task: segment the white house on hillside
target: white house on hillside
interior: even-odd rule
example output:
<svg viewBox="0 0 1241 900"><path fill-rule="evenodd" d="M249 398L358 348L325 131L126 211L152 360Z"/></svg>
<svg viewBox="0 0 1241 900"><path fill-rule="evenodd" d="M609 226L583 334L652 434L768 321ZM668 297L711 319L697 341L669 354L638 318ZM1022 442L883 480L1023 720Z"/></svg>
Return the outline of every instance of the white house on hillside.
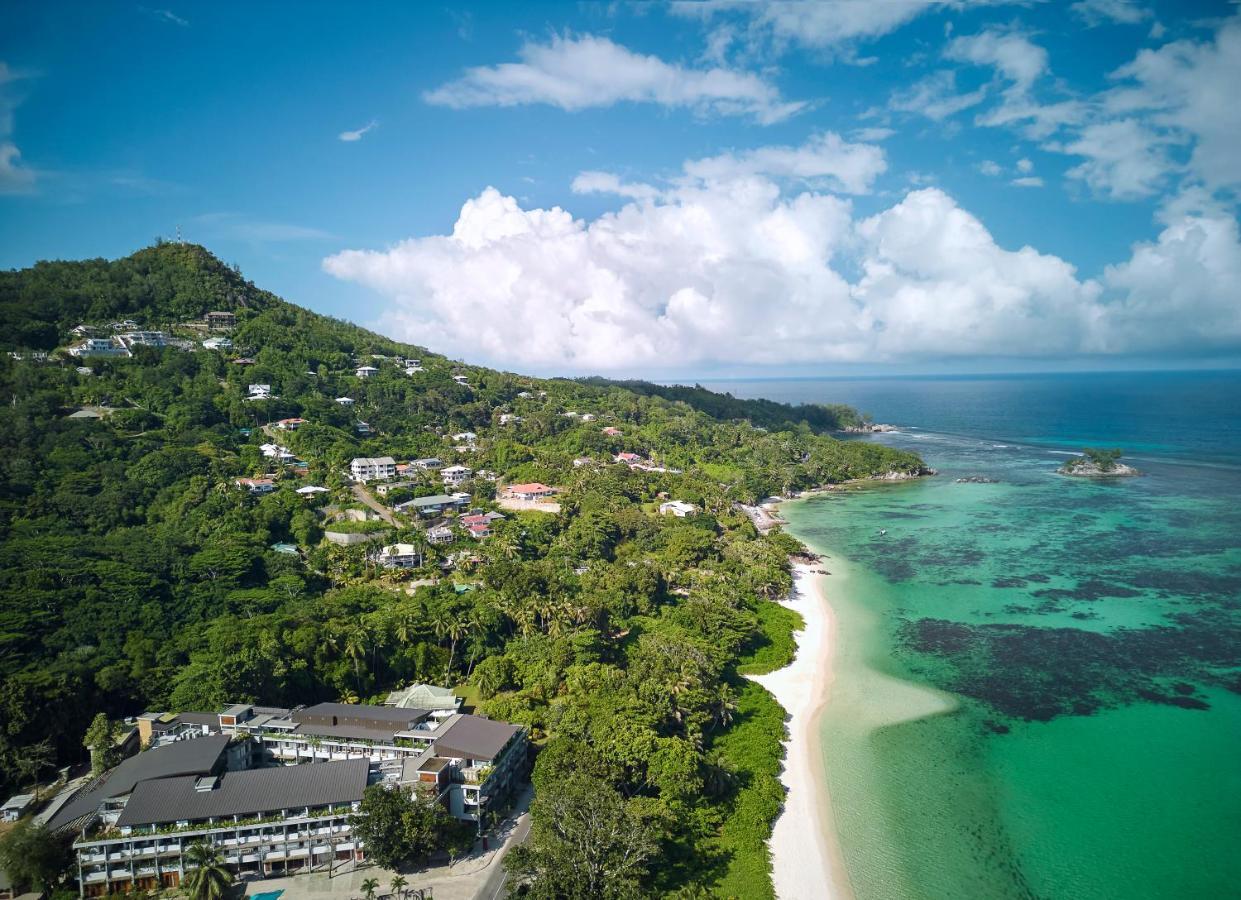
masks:
<svg viewBox="0 0 1241 900"><path fill-rule="evenodd" d="M441 469L441 476L444 484L448 486L456 486L467 480L473 475L473 471L468 467L459 465L455 465Z"/></svg>
<svg viewBox="0 0 1241 900"><path fill-rule="evenodd" d="M392 457L381 457L379 458L355 458L351 461L350 470L352 477L357 480L363 482L393 478L396 474L396 463Z"/></svg>

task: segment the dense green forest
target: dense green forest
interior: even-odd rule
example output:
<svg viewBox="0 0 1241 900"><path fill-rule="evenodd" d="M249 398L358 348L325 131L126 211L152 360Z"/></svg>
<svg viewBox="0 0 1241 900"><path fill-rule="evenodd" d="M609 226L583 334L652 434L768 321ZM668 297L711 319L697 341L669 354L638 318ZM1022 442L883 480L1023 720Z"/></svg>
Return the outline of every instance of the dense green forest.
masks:
<svg viewBox="0 0 1241 900"><path fill-rule="evenodd" d="M330 699L373 700L414 679L460 686L488 715L528 725L537 743L535 837L515 861L533 878L535 896L580 896L581 885L563 881L567 847L551 830L558 804L589 795L603 821L622 822L635 849L608 889L616 897L702 888L723 896L771 896L764 840L783 796L778 780L782 712L767 693L742 676L787 662L795 616L773 601L789 590L792 541L778 532L760 537L737 503L890 471L919 472L920 460L867 441L838 441L819 433L843 422L841 410L747 403L696 389L526 378L462 364L302 309L257 288L199 246L158 244L122 260L45 263L0 275L6 349L53 351L71 344L70 328L122 319L201 340L191 325L211 309L236 312L231 351L138 348L133 358L3 357L0 368L0 790L31 778L29 761L50 741L49 764L82 761L82 735L98 711L117 718L150 709L212 709L236 700L291 705ZM403 460L432 455L517 481L537 480L560 488L560 514L508 511L489 540L427 547L423 523L400 517L385 539L415 542L427 553L423 569L398 574L376 567L371 545L340 547L322 540L325 524L360 506L343 474L351 457L383 455ZM276 490L261 497L237 488L233 479L274 473ZM275 468L259 446L278 437L299 462ZM685 518L657 515L663 496L688 501L700 511ZM463 487L488 509L497 486L479 476ZM621 450L651 461L647 470L611 463ZM292 416L308 420L295 432L275 432L270 424ZM443 487L426 479L406 487L407 495L434 494ZM272 399L246 400L253 383L271 384ZM452 434L477 432L476 447L460 449ZM294 490L313 483L329 490L308 499ZM418 358L422 369L409 374L396 358ZM380 369L372 378L354 376L363 362ZM375 431L360 438L359 419ZM504 412L522 421L500 426ZM100 417L71 416L86 407Z"/></svg>
<svg viewBox="0 0 1241 900"><path fill-rule="evenodd" d="M792 405L764 399L739 399L727 393L713 392L701 386L664 385L638 380L610 380L598 376L581 379L583 383L603 387L616 387L645 396L655 396L684 403L718 420L747 421L754 426L771 430L795 429L803 424L820 433L825 433L858 427L869 421L869 417L844 404L804 404Z"/></svg>

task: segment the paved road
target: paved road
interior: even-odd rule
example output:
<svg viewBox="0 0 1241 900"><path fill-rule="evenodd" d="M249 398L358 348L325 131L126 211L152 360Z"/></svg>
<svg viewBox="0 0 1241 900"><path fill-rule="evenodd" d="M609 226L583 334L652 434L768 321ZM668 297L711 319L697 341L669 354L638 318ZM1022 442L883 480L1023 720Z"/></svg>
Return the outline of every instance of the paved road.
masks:
<svg viewBox="0 0 1241 900"><path fill-rule="evenodd" d="M517 818L515 827L500 851L488 866L488 873L476 895L476 900L497 900L508 895L507 883L508 875L502 863L504 857L513 847L525 842L528 837L531 823L528 807L532 794L532 789L528 788L516 807L524 811Z"/></svg>
<svg viewBox="0 0 1241 900"><path fill-rule="evenodd" d="M400 527L392 513L372 496L364 484L354 483L351 488L355 498L379 514L384 521L395 527Z"/></svg>

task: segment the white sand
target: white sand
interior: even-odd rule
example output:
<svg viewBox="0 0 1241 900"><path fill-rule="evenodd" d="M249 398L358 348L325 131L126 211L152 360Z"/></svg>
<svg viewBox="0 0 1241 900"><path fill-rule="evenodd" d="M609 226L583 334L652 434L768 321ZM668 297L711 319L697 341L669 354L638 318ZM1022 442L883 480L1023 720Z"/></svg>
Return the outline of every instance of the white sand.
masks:
<svg viewBox="0 0 1241 900"><path fill-rule="evenodd" d="M779 900L844 900L851 895L832 820L817 722L821 710L828 700L832 678L832 654L836 623L822 590L824 575L813 574L811 565L794 566L795 586L793 596L782 604L799 613L805 621L805 630L797 633L797 650L794 662L779 671L752 678L772 693L789 715L785 762L781 780L788 790L783 812L777 817L769 844L773 860L773 884Z"/></svg>

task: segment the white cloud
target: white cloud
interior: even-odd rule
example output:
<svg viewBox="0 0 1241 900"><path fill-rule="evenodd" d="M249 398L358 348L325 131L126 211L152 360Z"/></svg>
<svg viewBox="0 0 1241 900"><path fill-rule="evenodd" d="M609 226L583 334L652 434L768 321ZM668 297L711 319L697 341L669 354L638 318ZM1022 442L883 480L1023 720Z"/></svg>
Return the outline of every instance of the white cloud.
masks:
<svg viewBox="0 0 1241 900"><path fill-rule="evenodd" d="M978 169L981 173L990 177L997 177L1003 173L1003 169L999 164L992 160L984 160L978 164Z"/></svg>
<svg viewBox="0 0 1241 900"><path fill-rule="evenodd" d="M11 69L4 61L0 61L0 194L17 194L33 192L38 175L35 170L21 163L21 152L15 143L10 139L14 128L14 113L21 100L14 94L13 85L29 76Z"/></svg>
<svg viewBox="0 0 1241 900"><path fill-rule="evenodd" d="M175 14L171 10L162 8L150 8L139 6L138 9L146 14L159 21L175 25L182 28L189 27L190 22L184 18Z"/></svg>
<svg viewBox="0 0 1241 900"><path fill-rule="evenodd" d="M852 140L864 142L877 142L885 140L897 134L896 130L888 127L872 126L855 129L849 134Z"/></svg>
<svg viewBox="0 0 1241 900"><path fill-rule="evenodd" d="M1212 41L1198 42L1184 40L1168 43L1156 49L1140 51L1132 62L1112 73L1121 86L1103 96L1104 109L1115 115L1142 114L1154 125L1194 142L1189 168L1211 187L1235 187L1241 184L1241 107L1236 98L1236 86L1241 84L1241 13L1223 22Z"/></svg>
<svg viewBox="0 0 1241 900"><path fill-rule="evenodd" d="M1022 176L1013 179L1009 184L1019 187L1040 188L1044 186L1044 182L1042 178L1037 176Z"/></svg>
<svg viewBox="0 0 1241 900"><path fill-rule="evenodd" d="M520 62L470 68L462 77L424 94L426 102L455 108L547 104L569 111L609 106L622 102L652 103L668 107L689 109L699 114L749 116L763 124L777 123L799 112L806 104L782 101L777 87L755 74L721 67L690 68L633 52L606 38L586 35L581 37L554 37L549 44L525 43L519 51Z"/></svg>
<svg viewBox="0 0 1241 900"><path fill-rule="evenodd" d="M656 198L660 193L659 189L649 184L623 182L616 174L600 171L584 171L576 176L571 186L573 192L580 194L603 193L643 200Z"/></svg>
<svg viewBox="0 0 1241 900"><path fill-rule="evenodd" d="M819 0L776 0L772 2L751 2L747 0L705 0L705 2L679 2L672 5L674 11L684 15L693 15L708 19L731 13L741 14L748 21L750 42L768 42L779 52L791 44L818 50L837 48L853 42L877 38L893 31L925 12L946 5L936 0L836 0L830 3Z"/></svg>
<svg viewBox="0 0 1241 900"><path fill-rule="evenodd" d="M741 153L728 153L684 163L684 170L689 176L705 181L720 180L755 175L792 179L821 185L834 190L857 194L868 193L874 179L884 172L887 166L883 150L872 144L847 142L834 132L825 132L814 136L801 146L767 146Z"/></svg>
<svg viewBox="0 0 1241 900"><path fill-rule="evenodd" d="M378 122L373 120L360 129L343 131L338 135L338 139L343 142L355 142L359 141L369 132L378 126Z"/></svg>
<svg viewBox="0 0 1241 900"><path fill-rule="evenodd" d="M1108 335L1106 349L1118 348L1127 351L1175 351L1234 350L1241 341L1241 306L1237 301L1236 287L1241 281L1241 238L1235 217L1213 211L1206 214L1187 214L1174 217L1154 242L1137 244L1129 261L1106 268L1103 281L1118 297L1108 312L1115 325Z"/></svg>
<svg viewBox="0 0 1241 900"><path fill-rule="evenodd" d="M995 67L1020 92L1028 90L1037 78L1049 69L1047 52L1020 33L989 29L974 35L958 37L952 40L943 52L947 59L979 65Z"/></svg>
<svg viewBox="0 0 1241 900"><path fill-rule="evenodd" d="M35 172L20 164L20 152L16 145L8 141L0 143L0 194L12 194L27 193L33 190L36 179Z"/></svg>
<svg viewBox="0 0 1241 900"><path fill-rule="evenodd" d="M1138 24L1152 16L1152 11L1135 0L1079 0L1071 5L1070 9L1091 27L1107 22L1126 24Z"/></svg>
<svg viewBox="0 0 1241 900"><path fill-rule="evenodd" d="M1029 174L1033 169L1033 164L1031 160L1027 158L1021 158L1016 162L1016 167L1019 172L1023 174Z"/></svg>
<svg viewBox="0 0 1241 900"><path fill-rule="evenodd" d="M1085 156L1085 161L1067 171L1069 176L1083 181L1101 196L1122 200L1133 200L1153 195L1161 188L1172 165L1157 134L1137 119L1120 119L1084 126L1074 140L1063 145L1052 144L1048 147L1072 155Z"/></svg>
<svg viewBox="0 0 1241 900"><path fill-rule="evenodd" d="M894 92L889 102L890 108L899 111L917 113L933 120L940 121L982 102L986 97L986 90L984 86L970 92L959 93L956 83L956 73L951 70L941 70L926 77L907 88Z"/></svg>
<svg viewBox="0 0 1241 900"><path fill-rule="evenodd" d="M1000 246L981 222L938 188L915 189L891 207L859 221L845 198L814 191L788 192L763 175L746 175L721 181L686 181L586 222L560 208L528 209L490 187L464 204L451 234L412 238L382 250L347 250L324 259L325 272L378 291L390 304L378 326L397 337L502 364L572 372L688 368L712 362L768 364L1144 352L1191 349L1202 327L1194 318L1200 305L1220 344L1241 348L1241 310L1227 298L1241 271L1235 221L1219 213L1176 217L1154 244L1136 247L1132 258L1109 269L1103 282L1080 278L1071 263L1027 246L1013 251ZM1159 291L1177 286L1177 316L1166 316L1158 304Z"/></svg>

